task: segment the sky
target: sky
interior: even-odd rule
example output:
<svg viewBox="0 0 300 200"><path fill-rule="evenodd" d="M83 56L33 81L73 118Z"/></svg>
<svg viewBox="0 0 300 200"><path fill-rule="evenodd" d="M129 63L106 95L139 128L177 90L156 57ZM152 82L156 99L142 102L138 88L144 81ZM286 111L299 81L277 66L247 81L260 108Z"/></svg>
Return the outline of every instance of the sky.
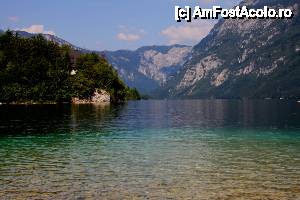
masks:
<svg viewBox="0 0 300 200"><path fill-rule="evenodd" d="M44 33L53 34L68 41L77 46L92 50L106 50L135 49L142 46L151 45L161 45L180 44L193 45L198 43L202 38L206 36L216 21L210 20L197 20L191 23L181 22L179 23L174 20L174 8L176 5L181 6L194 6L198 5L202 8L210 8L215 5L221 6L224 8L230 8L238 4L239 0L154 0L50 0L1 0L0 5L0 29L22 30L34 33Z"/></svg>

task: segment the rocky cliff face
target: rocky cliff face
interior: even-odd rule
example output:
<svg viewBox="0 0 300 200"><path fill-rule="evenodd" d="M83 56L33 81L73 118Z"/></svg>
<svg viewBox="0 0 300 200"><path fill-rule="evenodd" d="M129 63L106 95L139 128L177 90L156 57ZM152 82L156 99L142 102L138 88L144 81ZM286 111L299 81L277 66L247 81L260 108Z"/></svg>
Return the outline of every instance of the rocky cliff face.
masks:
<svg viewBox="0 0 300 200"><path fill-rule="evenodd" d="M280 97L285 97L289 98L300 97L300 33L299 0L244 0L240 5L246 5L250 8L261 8L266 5L275 8L291 8L295 14L293 19L231 19L227 20L221 19L215 26L206 38L203 39L200 43L193 47L191 57L184 65L179 75L167 85L167 89L171 97L208 98L212 97L217 98L236 98L247 97L251 98Z"/></svg>
<svg viewBox="0 0 300 200"><path fill-rule="evenodd" d="M144 47L140 48L135 51L122 50L118 51L111 52L107 51L103 53L108 60L118 71L121 77L130 87L134 87L143 93L150 93L155 90L156 90L165 85L168 80L172 77L175 76L189 56L190 55L191 47L179 45L175 45L171 46L154 46Z"/></svg>

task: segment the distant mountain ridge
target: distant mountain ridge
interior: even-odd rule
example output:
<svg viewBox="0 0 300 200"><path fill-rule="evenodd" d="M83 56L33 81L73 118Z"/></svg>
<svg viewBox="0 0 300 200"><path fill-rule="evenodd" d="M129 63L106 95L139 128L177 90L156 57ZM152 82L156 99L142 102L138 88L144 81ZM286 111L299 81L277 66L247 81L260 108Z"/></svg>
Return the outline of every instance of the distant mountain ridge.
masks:
<svg viewBox="0 0 300 200"><path fill-rule="evenodd" d="M192 47L183 45L159 46L145 46L134 50L101 51L92 51L78 47L56 36L48 34L41 34L48 40L56 43L60 45L67 45L78 52L87 53L93 52L105 57L108 61L117 71L122 80L129 86L138 89L141 93L155 95L155 92L160 90L171 78L177 75L184 63L188 59ZM30 33L23 31L12 31L22 37L27 38L36 36L37 34Z"/></svg>
<svg viewBox="0 0 300 200"><path fill-rule="evenodd" d="M243 0L239 6L247 5L248 8L260 8L267 6L277 9L284 8L289 8L293 10L295 16L291 19L220 19L208 35L193 47L181 45L161 46L147 46L132 50L104 51L95 52L105 57L113 67L117 70L119 75L128 86L137 88L142 94L150 94L162 98L282 98L300 98L300 29L299 0ZM93 52L75 46L55 36L44 35L46 39L53 41L59 44L66 44L82 52ZM27 33L20 32L23 37L33 36Z"/></svg>
<svg viewBox="0 0 300 200"><path fill-rule="evenodd" d="M51 41L59 45L67 45L71 47L72 49L83 52L87 53L92 52L92 51L85 49L79 47L74 45L69 42L54 35L48 34L40 34L46 39L49 41ZM15 33L22 37L27 38L33 37L39 35L35 33L31 33L24 31L20 31L16 30L12 32Z"/></svg>
<svg viewBox="0 0 300 200"><path fill-rule="evenodd" d="M136 87L140 91L147 94L152 93L154 96L154 92L158 90L162 87L173 77L177 75L184 63L190 55L191 47L183 45L173 45L169 46L145 46L133 51L128 50L110 51L104 51L103 53L109 62L118 70L119 74L126 84L132 87Z"/></svg>
<svg viewBox="0 0 300 200"><path fill-rule="evenodd" d="M199 43L193 47L191 58L185 63L183 69L175 79L171 81L165 89L165 93L169 93L168 97L177 98L281 98L300 98L300 29L299 0L246 0L241 2L240 6L245 5L249 8L261 8L265 6L276 8L289 8L293 10L294 14L293 19L236 19L220 20L206 37Z"/></svg>

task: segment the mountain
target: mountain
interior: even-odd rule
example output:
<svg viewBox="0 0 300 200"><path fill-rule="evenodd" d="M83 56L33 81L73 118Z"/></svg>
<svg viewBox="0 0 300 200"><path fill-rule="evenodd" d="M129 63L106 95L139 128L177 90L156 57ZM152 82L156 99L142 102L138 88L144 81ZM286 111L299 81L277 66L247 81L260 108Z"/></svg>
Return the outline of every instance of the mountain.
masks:
<svg viewBox="0 0 300 200"><path fill-rule="evenodd" d="M125 50L113 51L107 51L103 52L103 53L107 59L117 70L122 79L130 86L136 88L140 91L145 94L154 93L154 91L158 90L162 87L173 77L177 75L184 63L188 58L191 52L191 47L182 45L173 45L171 46L148 46L142 47L134 51Z"/></svg>
<svg viewBox="0 0 300 200"><path fill-rule="evenodd" d="M164 46L146 46L133 51L127 50L96 52L100 55L103 55L116 70L127 85L137 88L143 94L153 94L158 97L181 98L293 98L300 98L300 33L299 0L243 0L239 6L247 5L248 8L260 8L267 6L277 9L284 8L289 8L293 10L295 16L291 19L220 19L208 35L193 47L180 45ZM82 52L92 52L73 45L55 36L45 34L44 37L61 45L66 44ZM17 31L24 37L31 37L35 34Z"/></svg>
<svg viewBox="0 0 300 200"><path fill-rule="evenodd" d="M169 97L192 98L278 98L282 97L289 98L300 98L300 33L299 0L245 0L240 3L240 6L247 5L248 8L260 8L267 6L277 9L282 8L289 8L293 10L295 16L291 19L230 19L226 20L222 19L217 23L208 35L199 43L193 47L190 59L185 63L177 77L167 83L165 91L169 93Z"/></svg>
<svg viewBox="0 0 300 200"><path fill-rule="evenodd" d="M172 77L176 76L179 71L189 56L190 55L191 47L182 45L160 46L145 46L133 51L128 50L106 51L101 52L87 50L76 46L56 36L47 34L41 34L48 40L54 42L59 45L67 45L78 52L87 53L95 52L101 56L104 56L113 67L117 70L120 77L129 87L137 88L141 92L144 94L151 94L153 95L163 87ZM23 31L13 31L20 36L26 38L30 38L37 35Z"/></svg>
<svg viewBox="0 0 300 200"><path fill-rule="evenodd" d="M51 41L61 46L64 45L70 46L73 49L77 51L79 51L85 53L91 53L92 51L81 48L74 45L69 42L58 37L54 35L48 34L40 34L46 39L49 41ZM38 35L39 34L24 32L26 31L12 31L17 34L21 37L26 38L31 38Z"/></svg>

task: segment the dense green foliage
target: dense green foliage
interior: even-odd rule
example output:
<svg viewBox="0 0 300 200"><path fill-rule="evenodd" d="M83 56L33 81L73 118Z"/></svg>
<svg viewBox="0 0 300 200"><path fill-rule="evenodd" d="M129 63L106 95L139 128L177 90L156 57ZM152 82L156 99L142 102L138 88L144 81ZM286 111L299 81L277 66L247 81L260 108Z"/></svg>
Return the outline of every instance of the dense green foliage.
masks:
<svg viewBox="0 0 300 200"><path fill-rule="evenodd" d="M128 89L126 95L126 100L141 100L142 98L139 93L137 89L135 88L131 89Z"/></svg>
<svg viewBox="0 0 300 200"><path fill-rule="evenodd" d="M102 58L95 54L82 54L75 59L71 59L72 51L69 47L65 46L61 47L54 43L46 40L42 35L27 39L22 38L8 31L0 36L0 102L8 103L13 102L70 102L73 97L88 98L94 93L97 88L107 90L111 95L111 99L115 102L127 99L139 99L139 94L135 89L131 89L125 86L123 82L119 79L116 71ZM73 70L77 74L71 74Z"/></svg>

